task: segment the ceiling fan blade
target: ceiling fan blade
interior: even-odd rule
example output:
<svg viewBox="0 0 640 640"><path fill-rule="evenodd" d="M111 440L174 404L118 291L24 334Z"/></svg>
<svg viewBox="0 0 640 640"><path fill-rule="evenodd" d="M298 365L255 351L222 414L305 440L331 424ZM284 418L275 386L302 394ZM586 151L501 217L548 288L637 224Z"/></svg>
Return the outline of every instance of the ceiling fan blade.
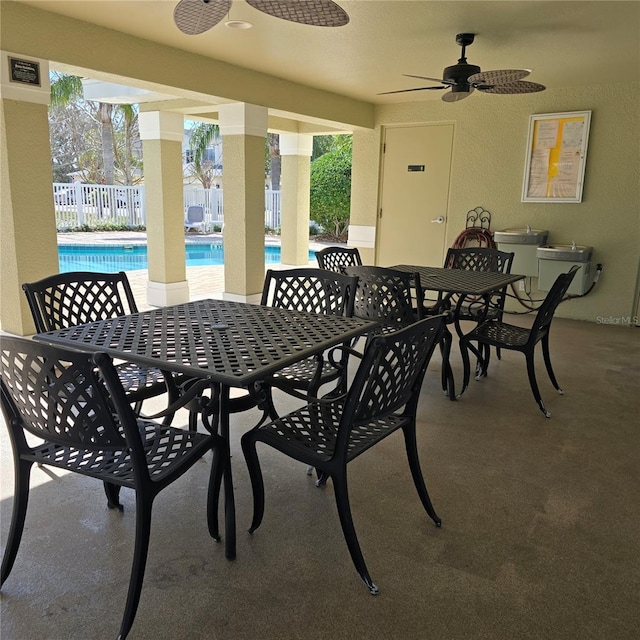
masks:
<svg viewBox="0 0 640 640"><path fill-rule="evenodd" d="M289 21L314 26L332 27L345 26L349 21L349 16L340 6L331 0L247 0L248 4L260 11L269 15Z"/></svg>
<svg viewBox="0 0 640 640"><path fill-rule="evenodd" d="M231 0L180 0L174 10L174 21L177 27L184 33L188 35L195 35L200 34L210 29L220 22L228 13L231 5Z"/></svg>
<svg viewBox="0 0 640 640"><path fill-rule="evenodd" d="M409 74L402 74L406 77L416 78L420 79L429 80L434 82L438 82L447 85L453 84L453 82L447 80L436 78L422 76Z"/></svg>
<svg viewBox="0 0 640 640"><path fill-rule="evenodd" d="M377 95L384 95L400 93L409 92L421 91L428 90L440 90L449 88L449 86L442 85L444 86L439 86L425 87L415 88L378 93Z"/></svg>
<svg viewBox="0 0 640 640"><path fill-rule="evenodd" d="M539 92L546 90L545 86L537 83L526 81L517 81L514 82L492 86L487 88L478 87L478 90L483 93L502 94L518 94Z"/></svg>
<svg viewBox="0 0 640 640"><path fill-rule="evenodd" d="M457 92L451 91L446 93L442 96L442 100L446 102L456 102L466 98L470 96L473 91L472 87L468 92L459 91Z"/></svg>
<svg viewBox="0 0 640 640"><path fill-rule="evenodd" d="M510 69L506 70L494 70L477 73L468 78L468 82L473 84L490 85L499 85L518 81L529 75L532 70L524 69Z"/></svg>

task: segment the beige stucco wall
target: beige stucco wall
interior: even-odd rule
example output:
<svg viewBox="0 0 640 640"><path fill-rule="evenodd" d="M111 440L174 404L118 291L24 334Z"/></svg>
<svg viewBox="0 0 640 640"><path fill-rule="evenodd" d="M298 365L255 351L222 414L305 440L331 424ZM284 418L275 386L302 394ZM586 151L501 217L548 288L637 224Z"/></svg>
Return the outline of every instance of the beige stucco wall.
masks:
<svg viewBox="0 0 640 640"><path fill-rule="evenodd" d="M48 144L42 145L42 140L48 141L47 105L3 99L0 103L0 306L2 320L0 329L20 335L33 333L35 329L21 285L58 271L55 219L51 187L52 177L51 158Z"/></svg>
<svg viewBox="0 0 640 640"><path fill-rule="evenodd" d="M3 2L1 34L4 49L96 71L93 75L104 80L121 75L136 79L141 87L173 86L191 96L216 91L228 98L295 112L321 119L340 121L355 127L352 205L353 225L375 225L378 205L381 126L389 124L455 122L455 130L447 240L449 245L464 227L466 211L480 205L492 212L494 229L526 225L550 229L552 241L594 245L594 261L605 265L600 281L590 296L563 304L558 314L593 321L600 317L633 315L640 246L639 122L640 84L604 85L548 90L539 94L508 96L476 94L458 103L444 103L438 100L372 107L373 105L300 86L229 65L15 3ZM520 203L529 114L593 110L583 203ZM38 231L54 224L50 195L50 170L32 165L30 201ZM238 281L226 285L238 293L259 292L261 276L238 273ZM242 258L248 270L257 269L259 259ZM371 262L375 251L363 249L364 261ZM49 210L38 206L46 195ZM39 144L46 136L34 134ZM2 237L3 247L12 240ZM29 279L26 274L18 274L22 281ZM258 201L258 193L249 198Z"/></svg>
<svg viewBox="0 0 640 640"><path fill-rule="evenodd" d="M492 226L494 230L528 225L549 230L551 242L574 242L594 247L593 263L603 263L604 270L597 285L588 296L565 303L559 308L558 316L595 321L599 318L634 316L634 302L640 255L640 105L640 83L552 89L536 94L516 96L482 95L477 93L460 103L430 101L381 106L377 108L375 133L359 132L354 136L354 161L352 203L354 224L375 225L377 204L374 194L380 167L381 126L405 123L455 122L455 128L447 238L448 247L464 227L466 212L480 205L492 212ZM529 118L532 114L592 110L592 117L582 203L522 203L521 198Z"/></svg>
<svg viewBox="0 0 640 640"><path fill-rule="evenodd" d="M90 70L89 76L96 79L118 82L118 77L134 79L140 88L162 91L163 87L172 87L171 94L196 99L201 96L205 100L212 95L222 96L227 100L248 103L307 115L320 120L352 124L356 126L372 126L374 105L325 91L314 89L206 57L170 47L29 6L3 0L0 34L3 50L39 57L81 69Z"/></svg>

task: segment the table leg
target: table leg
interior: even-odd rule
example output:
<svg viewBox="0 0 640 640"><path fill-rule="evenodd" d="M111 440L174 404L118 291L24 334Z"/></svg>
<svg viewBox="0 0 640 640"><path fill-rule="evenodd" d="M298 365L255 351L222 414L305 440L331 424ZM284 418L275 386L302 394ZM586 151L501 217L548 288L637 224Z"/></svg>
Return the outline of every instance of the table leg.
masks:
<svg viewBox="0 0 640 640"><path fill-rule="evenodd" d="M473 353L477 360L476 369L476 378L480 372L485 371L488 363L488 357L486 360L483 355L481 347L477 348L470 342L468 344L468 349ZM455 317L455 322L454 322L457 335L461 339L464 335L460 323L461 310L463 301L469 296L466 295L460 295L456 306ZM483 298L484 308L483 312L479 314L476 323L477 326L481 324L486 318L488 311L490 296L489 294L485 294L481 297Z"/></svg>
<svg viewBox="0 0 640 640"><path fill-rule="evenodd" d="M440 346L442 358L442 383L443 389L447 394L450 400L456 400L455 385L450 359L452 340L452 334L446 326Z"/></svg>
<svg viewBox="0 0 640 640"><path fill-rule="evenodd" d="M223 477L224 491L225 533L225 557L230 560L235 559L236 555L236 534L235 503L231 464L227 464ZM229 387L225 385L221 385L220 392L220 409L219 434L229 443L230 402L229 395Z"/></svg>

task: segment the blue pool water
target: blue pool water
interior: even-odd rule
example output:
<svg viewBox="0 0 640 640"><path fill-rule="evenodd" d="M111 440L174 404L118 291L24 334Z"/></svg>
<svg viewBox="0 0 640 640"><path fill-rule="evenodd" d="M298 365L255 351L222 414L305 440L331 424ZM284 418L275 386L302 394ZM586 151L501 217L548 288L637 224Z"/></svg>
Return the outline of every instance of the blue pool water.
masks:
<svg viewBox="0 0 640 640"><path fill-rule="evenodd" d="M112 245L58 245L60 273L74 271L91 271L103 273L138 270L148 268L146 245ZM185 244L187 266L212 266L224 264L223 243ZM270 264L280 263L280 246L265 246L265 263ZM314 260L315 252L309 251L309 260Z"/></svg>

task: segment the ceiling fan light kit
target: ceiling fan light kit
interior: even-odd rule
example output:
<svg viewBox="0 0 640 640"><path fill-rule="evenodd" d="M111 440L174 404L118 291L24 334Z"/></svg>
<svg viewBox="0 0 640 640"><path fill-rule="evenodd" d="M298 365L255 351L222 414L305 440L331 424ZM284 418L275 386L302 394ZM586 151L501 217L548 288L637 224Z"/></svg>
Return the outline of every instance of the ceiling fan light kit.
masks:
<svg viewBox="0 0 640 640"><path fill-rule="evenodd" d="M446 67L443 71L441 79L405 74L408 77L424 79L442 83L440 86L432 86L386 92L378 95L391 94L427 90L451 89L441 97L444 102L456 102L469 96L475 88L482 93L501 94L513 94L532 93L545 90L545 86L537 83L521 80L531 73L531 69L516 69L494 70L482 72L479 66L468 63L466 57L466 47L474 42L475 34L465 33L456 35L456 43L463 48L457 64Z"/></svg>
<svg viewBox="0 0 640 640"><path fill-rule="evenodd" d="M261 12L288 21L312 26L329 27L345 26L349 21L349 16L340 6L331 0L245 0L249 5ZM214 27L229 14L232 0L180 0L174 10L174 21L177 27L184 33L188 35L198 35ZM225 25L232 28L242 29L251 28L252 23L244 21L228 20Z"/></svg>

